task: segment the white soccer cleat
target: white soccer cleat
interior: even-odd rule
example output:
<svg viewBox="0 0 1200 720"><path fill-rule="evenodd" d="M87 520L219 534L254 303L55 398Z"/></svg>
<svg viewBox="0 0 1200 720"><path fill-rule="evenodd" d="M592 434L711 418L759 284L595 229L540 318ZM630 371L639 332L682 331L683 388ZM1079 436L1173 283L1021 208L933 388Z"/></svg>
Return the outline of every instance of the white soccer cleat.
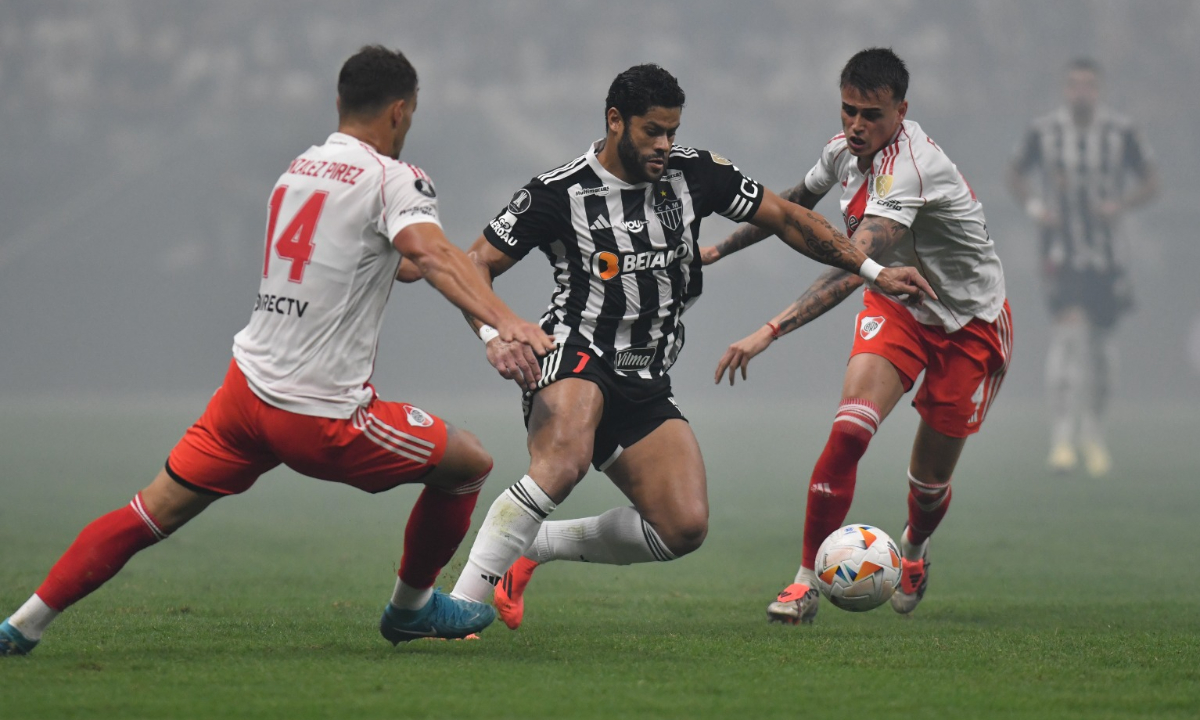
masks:
<svg viewBox="0 0 1200 720"><path fill-rule="evenodd" d="M1112 468L1112 458L1103 444L1093 441L1085 442L1082 446L1084 461L1084 466L1090 476L1095 477L1101 477L1110 473Z"/></svg>
<svg viewBox="0 0 1200 720"><path fill-rule="evenodd" d="M1047 460L1048 465L1055 473L1064 474L1070 472L1076 467L1078 460L1076 451L1071 444L1064 442L1059 442L1054 445Z"/></svg>
<svg viewBox="0 0 1200 720"><path fill-rule="evenodd" d="M794 583L783 590L767 608L768 621L797 625L797 624L811 624L816 617L819 607L819 592L815 587L802 583Z"/></svg>

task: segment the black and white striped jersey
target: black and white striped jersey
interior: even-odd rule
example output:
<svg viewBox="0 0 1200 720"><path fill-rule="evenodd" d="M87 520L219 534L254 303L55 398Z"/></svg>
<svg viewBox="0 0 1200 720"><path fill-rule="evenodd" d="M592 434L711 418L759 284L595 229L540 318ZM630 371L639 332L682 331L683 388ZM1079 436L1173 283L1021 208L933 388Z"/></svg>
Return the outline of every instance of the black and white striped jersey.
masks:
<svg viewBox="0 0 1200 720"><path fill-rule="evenodd" d="M1016 150L1015 167L1021 173L1036 171L1040 180L1042 201L1061 219L1061 228L1043 231L1042 254L1052 267L1106 273L1123 271L1128 263L1127 252L1113 224L1104 220L1097 211L1103 202L1122 198L1131 173L1143 178L1150 170L1149 148L1129 120L1105 108L1098 108L1089 126L1081 128L1075 124L1068 109L1064 107L1033 122Z"/></svg>
<svg viewBox="0 0 1200 720"><path fill-rule="evenodd" d="M594 144L585 154L528 182L483 232L489 243L517 260L536 248L542 249L553 267L556 287L541 326L561 344L569 341L588 345L619 374L649 379L664 376L676 359L685 341L681 314L700 296L703 286L697 242L701 219L715 212L737 222L753 217L762 201L763 187L720 156L703 150L673 146L662 178L656 183L627 184L606 170L599 162Z"/></svg>

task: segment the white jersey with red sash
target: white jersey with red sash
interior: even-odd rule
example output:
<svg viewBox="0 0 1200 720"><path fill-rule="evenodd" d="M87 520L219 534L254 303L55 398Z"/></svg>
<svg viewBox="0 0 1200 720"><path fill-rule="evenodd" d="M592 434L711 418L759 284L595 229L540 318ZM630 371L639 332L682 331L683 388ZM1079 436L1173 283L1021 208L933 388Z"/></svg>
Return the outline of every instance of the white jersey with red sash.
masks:
<svg viewBox="0 0 1200 720"><path fill-rule="evenodd" d="M991 324L1001 314L1006 296L1003 270L987 228L982 206L955 165L915 122L905 119L892 142L877 153L866 172L859 169L858 159L849 153L843 133L828 141L817 164L805 176L805 186L812 192L823 195L837 185L843 187L840 203L848 234L852 236L865 215L887 217L908 227L905 238L889 251L874 259L886 266L916 266L939 295L939 301L906 306L921 324L944 326L947 332L955 332L976 317Z"/></svg>

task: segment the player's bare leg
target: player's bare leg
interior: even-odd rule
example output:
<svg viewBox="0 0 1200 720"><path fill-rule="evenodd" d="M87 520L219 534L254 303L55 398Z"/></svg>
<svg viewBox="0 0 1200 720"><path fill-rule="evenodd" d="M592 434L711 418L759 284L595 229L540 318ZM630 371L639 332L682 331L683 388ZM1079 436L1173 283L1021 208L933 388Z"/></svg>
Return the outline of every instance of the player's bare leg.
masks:
<svg viewBox="0 0 1200 720"><path fill-rule="evenodd" d="M492 459L475 436L447 424L448 437L445 452L437 467L422 480L425 487L413 508L405 530L404 548L393 596L381 617L380 633L393 644L423 637L454 638L466 637L483 629L494 620L494 610L485 604L451 597L434 590L433 586L443 567L453 556L467 532L479 492L492 468Z"/></svg>
<svg viewBox="0 0 1200 720"><path fill-rule="evenodd" d="M97 519L84 528L71 546L55 564L35 594L0 626L0 655L26 654L39 642L47 626L66 608L93 592L115 575L133 555L165 538L199 514L220 496L200 493L177 483L163 469L148 486L134 497L130 504Z"/></svg>
<svg viewBox="0 0 1200 720"><path fill-rule="evenodd" d="M767 610L769 621L793 624L808 624L815 618L819 603L814 566L816 551L827 536L843 524L852 502L858 464L879 426L904 394L904 384L899 373L891 362L879 355L860 353L851 357L844 377L842 397L829 438L810 479L805 519L801 565L792 584L783 590Z"/></svg>
<svg viewBox="0 0 1200 720"><path fill-rule="evenodd" d="M604 398L597 384L582 379L568 378L553 383L534 394L529 421L528 446L531 458L529 473L494 500L472 547L468 561L453 591L453 596L483 602L493 598L495 586L534 541L544 520L586 474L591 460L595 432L603 415ZM501 611L506 623L512 623Z"/></svg>
<svg viewBox="0 0 1200 720"><path fill-rule="evenodd" d="M617 565L672 560L694 551L701 545L707 533L708 509L705 471L699 447L689 424L681 419L669 419L645 437L623 451L605 472L614 483L633 503L633 507L617 507L598 516L543 523L532 546L505 574L495 593L496 607L507 624L515 629L523 619L523 595L534 569L540 564L554 560L565 560Z"/></svg>
<svg viewBox="0 0 1200 720"><path fill-rule="evenodd" d="M967 439L948 436L935 430L922 420L919 425L912 451L908 474L910 488L908 498L908 519L899 541L902 557L901 584L891 599L892 608L902 614L911 613L924 596L927 587L929 562L927 558L929 539L948 510L951 498L951 478Z"/></svg>

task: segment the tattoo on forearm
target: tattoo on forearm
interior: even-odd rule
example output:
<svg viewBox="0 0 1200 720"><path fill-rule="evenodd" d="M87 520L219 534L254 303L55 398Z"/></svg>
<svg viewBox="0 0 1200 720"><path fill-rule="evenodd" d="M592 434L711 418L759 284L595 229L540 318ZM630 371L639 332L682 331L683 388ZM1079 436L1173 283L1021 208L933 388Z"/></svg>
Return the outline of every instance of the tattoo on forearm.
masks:
<svg viewBox="0 0 1200 720"><path fill-rule="evenodd" d="M789 213L785 221L787 226L796 231L803 237L810 257L825 264L851 272L857 272L858 264L852 258L850 241L830 224L823 216L813 213L810 222L804 222L799 218ZM818 227L825 229L825 239L819 236L817 232Z"/></svg>
<svg viewBox="0 0 1200 720"><path fill-rule="evenodd" d="M785 334L814 320L838 304L847 297L864 282L859 276L834 268L821 275L785 312L778 324L780 334Z"/></svg>
<svg viewBox="0 0 1200 720"><path fill-rule="evenodd" d="M720 256L724 257L745 248L771 236L769 231L747 224L741 227L725 239L717 244L716 248Z"/></svg>
<svg viewBox="0 0 1200 720"><path fill-rule="evenodd" d="M840 303L865 282L857 274L857 267L842 269L835 267L825 273L788 308L778 324L780 333L787 333L812 321ZM907 228L899 222L887 218L868 216L854 234L853 244L872 257L893 248L903 237ZM801 228L811 248L818 247L826 249L832 259L843 257L845 251L833 243L817 241L810 227L807 231ZM836 235L840 235L822 218L823 224Z"/></svg>
<svg viewBox="0 0 1200 720"><path fill-rule="evenodd" d="M773 235L771 231L748 224L744 224L728 237L715 246L721 258L741 250ZM809 194L803 180L802 182L782 192L781 197L793 203L802 204L803 199Z"/></svg>

